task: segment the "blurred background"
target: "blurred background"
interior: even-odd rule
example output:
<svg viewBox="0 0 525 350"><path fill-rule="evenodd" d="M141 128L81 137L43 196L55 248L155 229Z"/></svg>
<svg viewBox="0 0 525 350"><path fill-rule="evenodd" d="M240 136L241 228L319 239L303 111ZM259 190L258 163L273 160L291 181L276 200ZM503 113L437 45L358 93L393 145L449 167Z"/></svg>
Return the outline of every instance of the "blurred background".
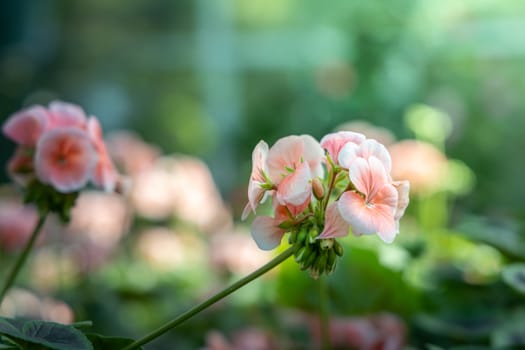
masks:
<svg viewBox="0 0 525 350"><path fill-rule="evenodd" d="M318 139L333 130L355 130L386 143L393 155L394 178L412 181L411 204L401 225L401 233L393 246L381 244L375 237L345 238L346 256L328 281L333 317L331 330L334 348L348 349L447 348L464 344L497 347L525 345L525 225L525 155L525 9L522 0L402 0L380 1L240 0L147 0L39 1L21 0L0 2L0 122L23 107L59 99L75 103L101 120L115 162L134 184L126 197L88 192L79 199L71 224L65 228L49 219L43 238L19 284L2 306L2 315L39 317L66 323L91 318L95 332L137 338L232 280L262 265L272 255L258 250L249 235L249 223L239 222L251 166L251 150L261 138L270 144L289 134L309 133ZM273 273L147 347L151 349L315 349L317 343L318 286L291 261ZM5 171L0 174L0 241L2 274L18 252L36 217L31 208L24 208ZM4 137L0 139L0 163L6 164L16 147Z"/></svg>

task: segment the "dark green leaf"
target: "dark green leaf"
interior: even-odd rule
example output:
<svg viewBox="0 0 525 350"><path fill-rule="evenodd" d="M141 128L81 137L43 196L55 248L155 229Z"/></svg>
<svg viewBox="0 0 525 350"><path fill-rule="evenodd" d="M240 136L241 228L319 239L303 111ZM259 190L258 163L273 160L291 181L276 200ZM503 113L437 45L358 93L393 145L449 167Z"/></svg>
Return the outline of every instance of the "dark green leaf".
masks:
<svg viewBox="0 0 525 350"><path fill-rule="evenodd" d="M87 333L86 335L93 345L94 350L108 350L119 349L131 344L135 340L131 339L118 337L104 336L99 334L91 333ZM136 349L142 349L142 346Z"/></svg>
<svg viewBox="0 0 525 350"><path fill-rule="evenodd" d="M71 326L50 322L34 320L24 320L16 319L0 318L0 334L15 340L20 340L34 344L38 344L47 349L62 350L69 350L73 349L84 350L93 350L92 345L83 333Z"/></svg>
<svg viewBox="0 0 525 350"><path fill-rule="evenodd" d="M525 263L515 263L517 264L512 264L504 267L502 271L502 277L504 282L520 293L525 294Z"/></svg>

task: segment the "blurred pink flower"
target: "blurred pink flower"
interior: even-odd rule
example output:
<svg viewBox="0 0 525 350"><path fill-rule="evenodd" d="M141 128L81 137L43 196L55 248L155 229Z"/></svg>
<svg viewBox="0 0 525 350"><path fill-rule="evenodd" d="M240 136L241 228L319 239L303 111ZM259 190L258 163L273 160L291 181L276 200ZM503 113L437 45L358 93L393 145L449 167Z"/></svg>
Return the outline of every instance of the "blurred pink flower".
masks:
<svg viewBox="0 0 525 350"><path fill-rule="evenodd" d="M117 166L127 175L135 176L142 172L152 168L156 160L160 155L160 150L153 146L144 142L138 135L128 131L120 131L111 133L107 137L107 147L112 158Z"/></svg>
<svg viewBox="0 0 525 350"><path fill-rule="evenodd" d="M9 162L8 169L10 176L22 186L27 185L35 173L38 180L54 187L57 191L66 193L79 190L85 186L89 180L108 191L114 190L117 183L118 177L112 162L108 155L102 136L102 131L98 120L94 117L90 117L89 124L83 109L76 105L59 101L52 101L47 109L41 106L33 106L10 116L3 126L3 133L19 145L15 154Z"/></svg>
<svg viewBox="0 0 525 350"><path fill-rule="evenodd" d="M387 313L383 313L366 317L338 318L331 318L329 324L329 332L330 342L333 347L340 348L348 348L362 350L400 350L404 348L406 336L406 327L403 321L395 315ZM318 317L310 317L309 324L316 343L320 346L321 342L320 327Z"/></svg>
<svg viewBox="0 0 525 350"><path fill-rule="evenodd" d="M10 116L4 124L3 127L3 133L19 145L22 145L28 147L35 147L40 137L46 128L48 123L48 112L43 106L33 106L22 110Z"/></svg>
<svg viewBox="0 0 525 350"><path fill-rule="evenodd" d="M38 177L41 182L51 185L61 192L67 193L79 190L85 186L89 180L97 159L93 146L86 133L79 129L68 127L62 128L55 128L43 134L38 143L35 155L35 169Z"/></svg>
<svg viewBox="0 0 525 350"><path fill-rule="evenodd" d="M247 328L236 331L232 335L232 340L230 341L222 334L217 331L209 331L206 337L206 345L203 350L274 350L278 349L277 345L271 334L261 329L253 328Z"/></svg>
<svg viewBox="0 0 525 350"><path fill-rule="evenodd" d="M0 314L5 317L16 318L25 318L38 319L65 324L71 324L74 320L74 315L71 307L62 301L49 298L42 298L27 290L18 288L12 288L8 293L3 301L0 309L3 311Z"/></svg>
<svg viewBox="0 0 525 350"><path fill-rule="evenodd" d="M0 246L3 250L10 251L15 251L20 249L25 245L31 234L38 220L38 215L35 209L29 206L23 206L19 203L13 200L7 200L3 199L0 203Z"/></svg>
<svg viewBox="0 0 525 350"><path fill-rule="evenodd" d="M97 118L92 116L88 119L87 127L90 138L93 143L98 156L98 159L92 176L92 180L94 184L108 192L114 191L116 187L118 179L118 174L108 153L103 138L102 129Z"/></svg>
<svg viewBox="0 0 525 350"><path fill-rule="evenodd" d="M220 270L226 270L238 274L246 274L251 272L260 267L271 258L271 254L260 249L257 246L246 232L237 231L232 233L229 232L221 233L211 236L210 240L209 257L212 268Z"/></svg>
<svg viewBox="0 0 525 350"><path fill-rule="evenodd" d="M139 214L152 219L160 219L174 216L193 225L206 232L218 232L225 229L230 229L233 221L230 213L225 205L208 168L201 160L187 156L177 155L175 156L159 158L151 169L142 172L133 178L133 185L131 191L132 203Z"/></svg>
<svg viewBox="0 0 525 350"><path fill-rule="evenodd" d="M122 238L128 231L131 221L132 215L131 210L126 201L122 196L111 193L105 193L94 191L86 191L81 193L77 200L76 204L71 213L71 221L66 228L66 242L70 249L75 252L74 256L81 271L90 271L99 267L109 259L114 251L118 248Z"/></svg>
<svg viewBox="0 0 525 350"><path fill-rule="evenodd" d="M392 175L396 178L403 178L409 181L412 190L418 193L425 193L437 191L443 186L443 182L446 181L447 161L446 156L433 145L421 141L411 140L404 140L390 146L389 149L393 162Z"/></svg>
<svg viewBox="0 0 525 350"><path fill-rule="evenodd" d="M140 232L135 248L136 255L148 263L152 267L158 270L163 271L183 270L189 268L193 268L197 265L205 262L206 251L203 242L193 234L173 231L163 227L156 227Z"/></svg>

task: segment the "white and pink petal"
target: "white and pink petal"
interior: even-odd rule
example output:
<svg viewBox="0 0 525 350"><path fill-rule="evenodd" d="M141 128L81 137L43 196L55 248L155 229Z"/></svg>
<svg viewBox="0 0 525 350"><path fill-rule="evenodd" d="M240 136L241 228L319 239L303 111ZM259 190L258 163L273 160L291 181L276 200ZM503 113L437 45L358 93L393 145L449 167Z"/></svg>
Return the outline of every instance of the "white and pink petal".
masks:
<svg viewBox="0 0 525 350"><path fill-rule="evenodd" d="M280 243L285 232L285 230L280 228L278 221L271 217L267 216L259 216L254 219L251 228L251 234L258 247L263 250L271 250L277 247Z"/></svg>

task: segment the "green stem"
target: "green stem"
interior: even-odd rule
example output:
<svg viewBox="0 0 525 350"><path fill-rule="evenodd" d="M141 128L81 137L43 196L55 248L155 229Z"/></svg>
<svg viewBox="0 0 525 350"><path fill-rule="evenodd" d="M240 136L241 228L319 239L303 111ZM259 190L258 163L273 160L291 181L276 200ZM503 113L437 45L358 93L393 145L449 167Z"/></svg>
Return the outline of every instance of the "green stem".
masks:
<svg viewBox="0 0 525 350"><path fill-rule="evenodd" d="M225 297L257 278L264 274L278 265L294 254L297 249L297 246L292 246L286 250L263 266L250 274L244 277L218 293L187 311L169 322L153 331L147 335L122 349L123 350L129 350L134 349L151 341L168 331L184 322Z"/></svg>
<svg viewBox="0 0 525 350"><path fill-rule="evenodd" d="M8 291L14 282L21 268L24 264L39 234L47 216L47 212L40 213L39 219L33 231L29 240L26 244L23 250L7 278L4 283L3 287L0 293L0 305Z"/></svg>
<svg viewBox="0 0 525 350"><path fill-rule="evenodd" d="M320 311L320 329L322 348L324 350L331 350L329 331L329 318L328 291L327 284L324 276L320 276L319 281L319 289Z"/></svg>

